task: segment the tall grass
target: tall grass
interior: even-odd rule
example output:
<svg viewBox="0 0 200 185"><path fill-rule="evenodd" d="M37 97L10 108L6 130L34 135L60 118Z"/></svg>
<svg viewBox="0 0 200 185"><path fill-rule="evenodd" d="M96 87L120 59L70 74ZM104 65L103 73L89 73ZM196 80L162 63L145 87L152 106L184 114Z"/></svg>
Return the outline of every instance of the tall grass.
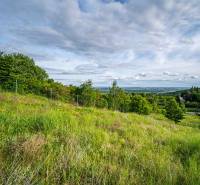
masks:
<svg viewBox="0 0 200 185"><path fill-rule="evenodd" d="M200 184L200 129L189 127L190 123L186 124L188 120L193 118L187 116L184 125L177 125L160 115L143 116L132 113L122 113L105 110L100 110L92 108L84 108L76 107L56 101L50 101L44 98L31 95L27 96L16 95L9 93L0 93L0 184L63 184L76 185L83 184L132 185L169 185L173 184L188 185L196 185ZM195 121L199 123L199 119L195 117Z"/></svg>

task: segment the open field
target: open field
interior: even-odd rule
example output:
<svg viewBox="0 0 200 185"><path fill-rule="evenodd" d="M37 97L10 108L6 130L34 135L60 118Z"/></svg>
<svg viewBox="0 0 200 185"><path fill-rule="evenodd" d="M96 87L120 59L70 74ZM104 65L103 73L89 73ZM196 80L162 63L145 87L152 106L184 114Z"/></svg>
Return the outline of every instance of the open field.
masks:
<svg viewBox="0 0 200 185"><path fill-rule="evenodd" d="M160 115L153 114L148 116L144 116L133 113L123 113L93 108L89 108L77 107L57 101L49 101L48 99L32 95L22 96L9 93L0 93L0 184L58 184L75 185L82 184L133 185L169 185L173 184L186 185L196 185L200 184L200 132L199 128L200 122L200 117L187 116L182 122L177 125Z"/></svg>

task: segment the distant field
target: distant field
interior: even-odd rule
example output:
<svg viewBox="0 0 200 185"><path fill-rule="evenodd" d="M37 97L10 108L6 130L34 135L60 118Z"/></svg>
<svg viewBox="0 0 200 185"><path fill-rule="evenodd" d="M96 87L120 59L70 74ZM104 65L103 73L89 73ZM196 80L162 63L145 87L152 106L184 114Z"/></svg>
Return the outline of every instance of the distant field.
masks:
<svg viewBox="0 0 200 185"><path fill-rule="evenodd" d="M175 124L159 114L153 114L149 116L144 116L132 113L123 113L97 109L77 107L57 101L49 101L48 99L32 95L22 96L9 93L0 93L0 184L12 185L25 184L56 184L75 185L84 184L127 185L200 185L200 118L197 116L186 115L184 120L180 124Z"/></svg>
<svg viewBox="0 0 200 185"><path fill-rule="evenodd" d="M173 92L180 91L188 89L187 87L121 87L127 92L139 92L143 93L141 92L148 93L169 93ZM103 92L107 92L109 91L109 87L95 87L98 89Z"/></svg>

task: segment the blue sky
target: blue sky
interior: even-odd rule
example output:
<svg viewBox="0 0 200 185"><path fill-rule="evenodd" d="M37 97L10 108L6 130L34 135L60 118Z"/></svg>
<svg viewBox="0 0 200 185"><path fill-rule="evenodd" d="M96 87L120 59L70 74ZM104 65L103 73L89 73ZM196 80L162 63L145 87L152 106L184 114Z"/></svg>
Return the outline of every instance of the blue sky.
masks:
<svg viewBox="0 0 200 185"><path fill-rule="evenodd" d="M200 85L200 3L196 0L142 0L138 1L134 0L20 0L16 1L10 0L1 0L0 7L0 50L11 52L21 52L28 55L34 59L38 65L45 69L52 78L65 84L73 84L78 85L87 79L91 79L95 86L105 86L110 85L113 80L117 80L120 86L185 86Z"/></svg>

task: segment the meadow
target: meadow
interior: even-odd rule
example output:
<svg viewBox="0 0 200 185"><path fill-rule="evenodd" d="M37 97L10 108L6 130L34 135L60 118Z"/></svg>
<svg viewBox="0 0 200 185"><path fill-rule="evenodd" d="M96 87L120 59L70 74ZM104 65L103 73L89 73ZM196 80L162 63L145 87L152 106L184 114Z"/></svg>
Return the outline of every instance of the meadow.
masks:
<svg viewBox="0 0 200 185"><path fill-rule="evenodd" d="M112 111L104 109L78 107L58 101L49 100L46 98L33 95L17 95L13 93L0 93L0 184L10 185L27 184L47 184L84 185L88 184L95 185L163 185L200 185L200 117L187 115L180 123L176 124L159 114L141 115L134 113L121 113L117 111Z"/></svg>

